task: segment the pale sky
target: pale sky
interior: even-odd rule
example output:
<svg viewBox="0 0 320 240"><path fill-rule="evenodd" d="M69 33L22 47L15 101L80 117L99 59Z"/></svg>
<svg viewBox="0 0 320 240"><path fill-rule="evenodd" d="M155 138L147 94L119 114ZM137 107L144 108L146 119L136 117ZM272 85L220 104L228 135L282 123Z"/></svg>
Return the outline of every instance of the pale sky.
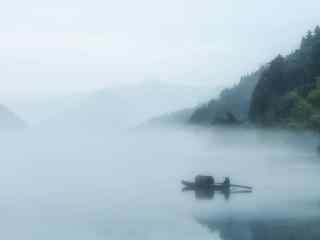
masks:
<svg viewBox="0 0 320 240"><path fill-rule="evenodd" d="M252 71L279 53L286 54L298 47L302 34L320 24L320 0L270 0L266 1L248 0L163 0L159 1L145 0L93 0L89 1L79 0L56 0L52 1L36 0L11 0L2 2L0 10L0 96L18 97L30 95L50 95L89 91L122 82L145 80L153 80L208 82L218 86L236 83L239 79L240 75Z"/></svg>

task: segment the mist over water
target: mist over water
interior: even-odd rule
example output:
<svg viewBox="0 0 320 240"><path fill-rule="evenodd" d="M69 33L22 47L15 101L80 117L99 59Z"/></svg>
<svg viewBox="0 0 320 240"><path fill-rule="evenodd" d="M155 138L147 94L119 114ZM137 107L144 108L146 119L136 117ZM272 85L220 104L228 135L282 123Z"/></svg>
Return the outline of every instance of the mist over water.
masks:
<svg viewBox="0 0 320 240"><path fill-rule="evenodd" d="M291 132L275 129L259 129L242 122L250 111L250 117L298 128L320 128L320 27L319 0L299 1L279 0L259 1L215 1L211 0L197 1L99 0L95 1L75 0L42 1L38 0L12 0L3 2L0 9L0 73L0 240L217 240L320 240L320 145L319 136L309 132ZM207 189L183 189L181 181L193 181L197 174L213 176L218 183L229 177L232 184L253 186L253 192L217 191L218 187ZM242 125L243 127L218 127L211 124L221 124ZM208 126L194 126L189 122Z"/></svg>
<svg viewBox="0 0 320 240"><path fill-rule="evenodd" d="M202 226L198 221L223 221L227 219L266 220L291 218L296 219L310 218L318 214L320 194L315 191L319 177L319 159L314 149L317 144L316 137L309 134L297 134L277 131L273 132L253 129L241 129L205 128L180 125L162 125L116 132L105 129L89 131L96 126L87 126L87 131L70 131L60 126L48 129L29 129L19 135L1 139L2 150L0 176L1 196L0 200L2 235L7 239L192 239L223 239L218 230L211 232ZM201 201L196 200L192 192L181 192L181 179L191 180L198 173L215 175L217 181L222 181L224 176L229 176L234 183L254 186L254 193L231 195L229 201L217 193L213 200Z"/></svg>

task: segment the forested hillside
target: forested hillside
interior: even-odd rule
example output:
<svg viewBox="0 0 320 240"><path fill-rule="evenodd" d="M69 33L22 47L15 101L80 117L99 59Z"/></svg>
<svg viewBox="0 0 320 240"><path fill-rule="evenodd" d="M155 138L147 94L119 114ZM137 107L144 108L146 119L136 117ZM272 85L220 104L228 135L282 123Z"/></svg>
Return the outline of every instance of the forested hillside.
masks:
<svg viewBox="0 0 320 240"><path fill-rule="evenodd" d="M295 128L303 128L320 129L320 37L320 27L317 26L313 32L309 31L306 36L302 39L300 48L295 51L291 54L285 57L278 55L269 65L269 66L262 74L253 93L249 115L251 120L257 124L267 126L281 126Z"/></svg>
<svg viewBox="0 0 320 240"><path fill-rule="evenodd" d="M242 77L239 83L233 87L222 91L218 99L213 99L208 103L201 106L195 110L190 119L190 122L199 124L207 124L218 123L238 120L249 120L254 123L261 126L276 126L293 128L298 129L315 129L320 130L320 28L318 25L313 31L309 31L302 39L300 48L296 50L287 56L283 56L279 55L270 62L262 67L257 71L251 74Z"/></svg>
<svg viewBox="0 0 320 240"><path fill-rule="evenodd" d="M261 67L258 71L255 72L242 77L241 78L239 83L231 88L228 88L222 91L220 95L217 99L213 99L207 103L197 108L192 115L189 122L200 124L210 124L223 121L227 116L225 115L232 114L236 118L241 120L245 120L247 119L252 93L265 67Z"/></svg>

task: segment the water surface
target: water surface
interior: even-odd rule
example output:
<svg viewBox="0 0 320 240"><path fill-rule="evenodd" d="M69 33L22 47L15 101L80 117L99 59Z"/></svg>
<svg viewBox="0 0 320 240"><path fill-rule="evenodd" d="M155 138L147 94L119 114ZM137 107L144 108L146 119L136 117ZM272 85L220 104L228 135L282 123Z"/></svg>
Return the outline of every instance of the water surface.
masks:
<svg viewBox="0 0 320 240"><path fill-rule="evenodd" d="M265 232L264 236L278 228L286 232L282 226L286 222L287 232L306 226L314 231L318 224L320 192L317 185L319 178L319 157L315 151L318 139L310 134L297 134L282 132L272 132L250 129L228 129L180 127L176 126L138 129L116 134L112 131L81 131L73 132L54 129L47 131L27 132L18 138L2 139L0 198L2 235L6 239L91 239L138 239L237 239L233 236L243 236L239 239L256 239L257 233ZM215 194L213 199L197 200L193 192L181 192L181 179L191 180L197 173L214 175L219 182L225 176L230 176L233 182L253 186L255 190L250 194L232 194L228 200L221 194ZM274 234L271 239L286 239L284 234L279 234L279 238Z"/></svg>

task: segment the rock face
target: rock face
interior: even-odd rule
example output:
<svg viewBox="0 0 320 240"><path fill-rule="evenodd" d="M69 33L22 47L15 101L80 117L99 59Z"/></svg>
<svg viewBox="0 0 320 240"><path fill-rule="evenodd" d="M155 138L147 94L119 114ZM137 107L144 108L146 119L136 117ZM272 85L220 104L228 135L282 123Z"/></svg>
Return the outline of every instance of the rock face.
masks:
<svg viewBox="0 0 320 240"><path fill-rule="evenodd" d="M245 120L247 119L252 93L260 77L262 72L264 71L264 66L257 71L241 78L240 82L236 85L234 87L223 90L220 95L218 99L212 99L210 102L199 107L194 111L190 119L190 123L201 124L213 124L223 122L228 122L230 114L236 118L234 119L240 119Z"/></svg>
<svg viewBox="0 0 320 240"><path fill-rule="evenodd" d="M302 40L300 48L288 56L284 57L280 55L270 62L269 66L262 74L253 93L250 107L249 116L252 121L258 124L265 125L271 125L286 124L290 122L299 122L305 125L309 120L310 116L319 110L317 98L319 94L315 92L308 98L311 92L317 88L317 81L320 75L320 29L318 26L313 32L309 32ZM311 101L315 99L317 101Z"/></svg>
<svg viewBox="0 0 320 240"><path fill-rule="evenodd" d="M26 127L26 123L20 119L17 115L12 112L6 107L4 105L0 105L0 130L1 132L6 131L18 130L22 129Z"/></svg>

